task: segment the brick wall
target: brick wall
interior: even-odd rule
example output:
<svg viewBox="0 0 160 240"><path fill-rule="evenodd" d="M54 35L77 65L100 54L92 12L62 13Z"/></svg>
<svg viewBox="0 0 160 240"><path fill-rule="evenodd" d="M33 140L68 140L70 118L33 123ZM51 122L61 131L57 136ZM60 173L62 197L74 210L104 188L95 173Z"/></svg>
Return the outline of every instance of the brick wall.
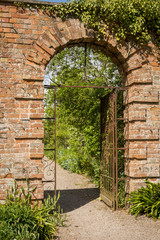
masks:
<svg viewBox="0 0 160 240"><path fill-rule="evenodd" d="M129 155L127 156L126 173L130 178L129 185L129 192L142 185L146 177L150 178L154 181L159 181L160 173L160 143L159 139L160 113L159 95L160 87L160 67L158 63L155 49L152 43L145 48L136 50L127 43L123 46L118 45L113 36L108 36L106 41L97 41L92 30L88 30L76 19L69 19L64 22L59 18L53 18L46 15L39 11L27 9L24 11L15 7L12 0L2 0L0 3L0 52L1 56L0 63L0 71L1 75L0 82L0 200L4 199L6 188L13 184L13 179L17 179L20 184L25 184L24 180L27 176L31 179L31 183L38 186L36 196L39 200L43 198L43 186L42 182L43 174L43 166L42 162L43 152L43 131L42 118L44 113L43 102L43 93L44 95L43 83L46 65L54 55L65 47L69 47L76 44L83 44L87 42L95 48L100 49L115 62L124 78L124 84L130 88L124 97L125 103L129 113L129 131L126 127L126 139L129 139Z"/></svg>

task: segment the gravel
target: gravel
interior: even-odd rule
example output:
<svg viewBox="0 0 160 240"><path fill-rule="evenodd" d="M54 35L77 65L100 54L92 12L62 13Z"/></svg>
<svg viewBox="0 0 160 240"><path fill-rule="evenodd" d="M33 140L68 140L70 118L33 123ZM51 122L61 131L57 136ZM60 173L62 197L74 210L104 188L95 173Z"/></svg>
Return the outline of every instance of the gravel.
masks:
<svg viewBox="0 0 160 240"><path fill-rule="evenodd" d="M118 211L113 211L108 207L101 201L99 199L99 190L90 181L87 177L69 172L63 169L57 164L57 188L60 192L60 198L59 202L65 213L67 217L66 222L65 221L66 226L59 229L56 240L160 240L160 220L154 222L152 218L148 218L144 216L139 217L135 220L134 216L129 215L126 210Z"/></svg>

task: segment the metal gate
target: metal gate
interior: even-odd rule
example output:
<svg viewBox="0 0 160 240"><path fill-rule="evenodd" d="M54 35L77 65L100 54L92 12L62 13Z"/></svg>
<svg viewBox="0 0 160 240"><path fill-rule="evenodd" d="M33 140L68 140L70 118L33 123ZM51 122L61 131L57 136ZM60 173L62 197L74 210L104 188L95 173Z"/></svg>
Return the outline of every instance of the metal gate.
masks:
<svg viewBox="0 0 160 240"><path fill-rule="evenodd" d="M100 191L100 195L103 201L108 205L114 209L117 209L119 206L119 200L120 194L125 194L125 189L121 192L119 191L119 187L125 187L128 179L123 175L124 171L124 159L119 158L119 155L122 156L122 151L125 152L125 159L127 159L128 151L128 144L124 143L124 141L119 141L118 127L120 122L124 125L124 120L126 127L128 122L127 113L127 104L125 107L126 115L124 119L123 112L124 108L123 103L123 96L120 97L121 101L119 101L119 94L123 94L124 89L127 93L127 88L118 87L98 86L69 86L61 85L57 86L53 85L45 85L44 88L54 90L54 116L51 118L43 118L46 119L53 120L54 130L54 148L44 149L46 151L54 151L54 162L50 161L44 159L45 168L44 166L44 177L43 182L45 191L53 191L56 196L56 91L57 87L78 88L100 88L111 89L112 91L101 99L101 159L100 164L101 176ZM118 104L116 103L118 98ZM124 184L121 183L124 182Z"/></svg>
<svg viewBox="0 0 160 240"><path fill-rule="evenodd" d="M123 99L123 92L127 88L115 88L114 90L102 98L101 99L101 155L100 168L101 172L100 191L100 196L103 201L108 205L114 209L117 209L124 204L125 200L126 189L128 179L125 176L124 172L125 162L128 156L128 143L124 139L124 133L123 129L125 124L127 129L128 123L128 117L127 104L125 107L125 118L123 115L124 108ZM118 98L118 103L116 102Z"/></svg>

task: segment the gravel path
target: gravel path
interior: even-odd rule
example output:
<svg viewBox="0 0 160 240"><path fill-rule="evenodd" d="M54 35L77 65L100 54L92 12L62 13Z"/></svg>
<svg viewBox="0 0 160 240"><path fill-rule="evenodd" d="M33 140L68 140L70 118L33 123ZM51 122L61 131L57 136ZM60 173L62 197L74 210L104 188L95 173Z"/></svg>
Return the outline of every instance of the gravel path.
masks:
<svg viewBox="0 0 160 240"><path fill-rule="evenodd" d="M70 173L59 166L57 166L57 190L60 190L61 197L60 198L60 204L67 216L66 227L62 227L60 228L57 236L57 240L160 240L160 221L155 222L151 219L144 217L140 217L136 220L132 215L128 215L126 211L118 211L114 212L109 208L102 202L98 199L99 193L98 189L85 177L80 175Z"/></svg>

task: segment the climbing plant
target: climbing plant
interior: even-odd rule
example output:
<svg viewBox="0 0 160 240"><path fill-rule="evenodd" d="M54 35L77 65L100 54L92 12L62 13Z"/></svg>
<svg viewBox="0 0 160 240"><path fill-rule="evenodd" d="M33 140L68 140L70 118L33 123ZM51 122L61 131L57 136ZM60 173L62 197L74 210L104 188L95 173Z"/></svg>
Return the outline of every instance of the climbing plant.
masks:
<svg viewBox="0 0 160 240"><path fill-rule="evenodd" d="M67 18L78 18L82 22L89 28L93 29L96 33L98 40L105 38L108 33L114 35L118 42L129 41L137 45L142 45L147 43L151 40L155 42L158 47L160 44L160 0L95 0L74 0L67 3L56 4L54 5L39 5L35 3L27 3L15 2L15 5L24 9L26 8L35 8L42 11L47 14L54 17L56 15L64 20Z"/></svg>

